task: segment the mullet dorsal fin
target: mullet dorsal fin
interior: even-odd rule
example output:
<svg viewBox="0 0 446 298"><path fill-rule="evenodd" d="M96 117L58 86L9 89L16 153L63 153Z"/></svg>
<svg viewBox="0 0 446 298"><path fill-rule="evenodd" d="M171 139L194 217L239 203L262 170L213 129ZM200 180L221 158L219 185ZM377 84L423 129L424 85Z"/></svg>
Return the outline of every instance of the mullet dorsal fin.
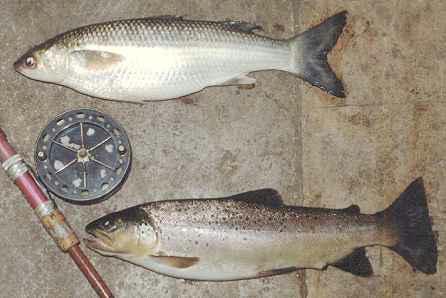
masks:
<svg viewBox="0 0 446 298"><path fill-rule="evenodd" d="M279 207L283 205L283 201L281 196L276 190L272 189L260 189L239 194L229 197L229 199L244 201L250 203L260 204L271 207Z"/></svg>

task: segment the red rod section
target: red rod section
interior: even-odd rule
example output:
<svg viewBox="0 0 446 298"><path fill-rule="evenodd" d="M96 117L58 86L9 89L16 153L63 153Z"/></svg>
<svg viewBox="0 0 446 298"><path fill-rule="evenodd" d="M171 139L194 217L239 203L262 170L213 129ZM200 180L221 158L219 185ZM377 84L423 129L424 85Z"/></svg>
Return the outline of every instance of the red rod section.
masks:
<svg viewBox="0 0 446 298"><path fill-rule="evenodd" d="M107 286L99 274L89 260L85 255L79 246L80 245L75 245L68 251L71 257L78 267L82 272L98 295L100 297L113 297L111 290Z"/></svg>
<svg viewBox="0 0 446 298"><path fill-rule="evenodd" d="M52 236L56 243L64 252L68 252L71 257L98 295L100 297L108 298L113 297L113 294L99 274L82 251L79 245L79 241L74 233L66 222L63 215L52 203L37 182L34 176L12 146L8 142L6 135L0 127L0 163L7 172L10 177L21 191L30 205L36 212L47 231Z"/></svg>

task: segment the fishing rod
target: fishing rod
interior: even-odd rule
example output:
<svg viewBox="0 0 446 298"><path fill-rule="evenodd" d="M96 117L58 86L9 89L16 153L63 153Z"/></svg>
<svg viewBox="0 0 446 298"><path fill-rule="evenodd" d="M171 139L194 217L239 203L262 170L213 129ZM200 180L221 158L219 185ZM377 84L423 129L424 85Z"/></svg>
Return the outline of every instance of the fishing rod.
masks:
<svg viewBox="0 0 446 298"><path fill-rule="evenodd" d="M68 253L78 267L84 275L99 297L108 298L113 297L113 294L99 274L80 248L80 242L76 235L65 219L63 214L48 196L46 192L37 181L30 166L24 160L16 151L8 141L5 132L0 127L0 163L9 177L21 191L29 204L34 211L49 234L63 252Z"/></svg>

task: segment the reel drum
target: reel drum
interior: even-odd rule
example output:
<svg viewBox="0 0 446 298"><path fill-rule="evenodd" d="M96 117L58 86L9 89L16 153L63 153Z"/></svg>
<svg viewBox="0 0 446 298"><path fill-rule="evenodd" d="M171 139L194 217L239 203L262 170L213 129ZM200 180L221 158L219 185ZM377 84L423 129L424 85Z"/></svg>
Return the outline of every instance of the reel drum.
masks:
<svg viewBox="0 0 446 298"><path fill-rule="evenodd" d="M37 141L35 156L37 173L41 181L49 191L58 197L72 203L85 204L92 204L106 199L114 193L119 190L128 175L131 164L131 145L123 127L108 116L97 111L86 109L81 109L64 113L49 123L40 135Z"/></svg>

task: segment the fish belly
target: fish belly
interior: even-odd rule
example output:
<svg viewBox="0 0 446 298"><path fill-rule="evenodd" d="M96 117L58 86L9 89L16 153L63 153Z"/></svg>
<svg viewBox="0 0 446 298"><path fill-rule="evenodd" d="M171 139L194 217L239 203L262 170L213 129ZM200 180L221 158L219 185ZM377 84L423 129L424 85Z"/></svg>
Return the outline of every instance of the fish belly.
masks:
<svg viewBox="0 0 446 298"><path fill-rule="evenodd" d="M246 279L273 275L288 270L303 268L321 269L335 262L351 253L354 249L372 243L373 235L342 233L337 234L311 233L298 234L285 232L281 234L265 232L258 232L248 231L231 235L208 231L206 233L195 231L193 239L189 237L175 238L169 237L171 242L159 247L163 255L191 257L199 258L197 263L187 268L177 268L156 262L153 258L149 257L134 258L129 261L145 267L155 272L179 278L195 280L233 280Z"/></svg>
<svg viewBox="0 0 446 298"><path fill-rule="evenodd" d="M282 47L270 48L258 45L246 46L239 44L186 44L143 47L108 46L90 47L89 50L114 54L121 58L110 64L96 65L90 69L81 63L73 61L71 65L72 75L68 76L64 84L82 93L101 98L129 101L139 101L160 100L181 97L201 90L209 86L222 85L229 81L236 79L254 71L271 69L286 70L290 63L290 52L288 44L284 42Z"/></svg>

